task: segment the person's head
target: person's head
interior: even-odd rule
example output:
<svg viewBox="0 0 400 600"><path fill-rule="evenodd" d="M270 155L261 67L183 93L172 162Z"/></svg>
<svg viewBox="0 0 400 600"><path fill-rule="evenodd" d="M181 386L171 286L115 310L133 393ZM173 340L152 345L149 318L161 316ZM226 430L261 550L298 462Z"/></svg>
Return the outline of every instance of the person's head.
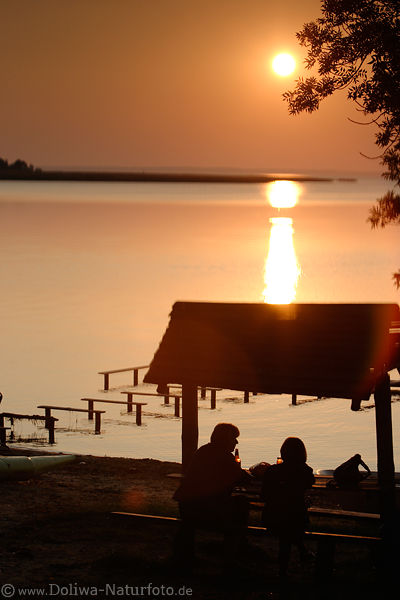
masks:
<svg viewBox="0 0 400 600"><path fill-rule="evenodd" d="M294 437L288 437L283 443L280 450L281 458L286 462L290 462L305 463L307 460L307 454L305 446L303 442L300 438Z"/></svg>
<svg viewBox="0 0 400 600"><path fill-rule="evenodd" d="M233 451L237 443L237 438L240 434L239 429L235 425L228 423L218 423L215 427L211 435L210 442L230 452Z"/></svg>

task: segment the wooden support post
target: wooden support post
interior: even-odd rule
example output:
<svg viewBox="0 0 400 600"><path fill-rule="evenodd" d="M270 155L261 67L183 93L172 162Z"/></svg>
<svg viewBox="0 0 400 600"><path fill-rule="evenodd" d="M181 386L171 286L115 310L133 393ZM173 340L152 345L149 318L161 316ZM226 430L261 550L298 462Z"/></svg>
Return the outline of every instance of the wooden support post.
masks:
<svg viewBox="0 0 400 600"><path fill-rule="evenodd" d="M8 427L0 426L0 447L6 447L7 445L6 441L7 433L6 434Z"/></svg>
<svg viewBox="0 0 400 600"><path fill-rule="evenodd" d="M51 425L51 408L46 407L45 410L45 427L46 429L50 429Z"/></svg>
<svg viewBox="0 0 400 600"><path fill-rule="evenodd" d="M296 405L297 403L297 396L296 394L292 394L292 405Z"/></svg>
<svg viewBox="0 0 400 600"><path fill-rule="evenodd" d="M127 412L130 413L133 411L133 393L129 392L127 392Z"/></svg>
<svg viewBox="0 0 400 600"><path fill-rule="evenodd" d="M88 399L88 420L93 420L94 403L93 399Z"/></svg>
<svg viewBox="0 0 400 600"><path fill-rule="evenodd" d="M182 384L182 461L183 471L186 471L198 446L198 409L197 386L192 384Z"/></svg>
<svg viewBox="0 0 400 600"><path fill-rule="evenodd" d="M108 391L109 389L109 375L108 373L104 373L104 391Z"/></svg>
<svg viewBox="0 0 400 600"><path fill-rule="evenodd" d="M244 403L249 403L249 393L248 391L244 391Z"/></svg>
<svg viewBox="0 0 400 600"><path fill-rule="evenodd" d="M100 434L101 430L101 412L99 411L95 411L95 434Z"/></svg>
<svg viewBox="0 0 400 600"><path fill-rule="evenodd" d="M200 395L201 399L205 399L206 397L206 389L205 387L201 387L200 389L201 391Z"/></svg>
<svg viewBox="0 0 400 600"><path fill-rule="evenodd" d="M174 398L175 405L174 410L175 408L174 413L175 417L180 417L180 398L179 396Z"/></svg>
<svg viewBox="0 0 400 600"><path fill-rule="evenodd" d="M375 403L376 435L377 449L378 479L380 490L381 516L383 520L388 519L390 520L394 513L395 509L395 490L394 469L393 446L391 403L390 380L389 375L386 373L376 385L374 393Z"/></svg>
<svg viewBox="0 0 400 600"><path fill-rule="evenodd" d="M398 554L398 529L396 525L396 504L394 470L393 445L390 380L387 372L376 385L374 393L375 405L377 452L379 495L383 542L382 553L383 576L388 580L397 578L398 570L398 562L396 558Z"/></svg>
<svg viewBox="0 0 400 600"><path fill-rule="evenodd" d="M7 438L6 432L8 428L5 427L4 415L2 413L0 416L0 446L6 446L6 436Z"/></svg>
<svg viewBox="0 0 400 600"><path fill-rule="evenodd" d="M215 409L216 407L216 391L215 389L211 389L211 409Z"/></svg>
<svg viewBox="0 0 400 600"><path fill-rule="evenodd" d="M164 397L164 404L169 405L169 396L167 393Z"/></svg>
<svg viewBox="0 0 400 600"><path fill-rule="evenodd" d="M133 369L133 386L137 386L138 384L138 369Z"/></svg>
<svg viewBox="0 0 400 600"><path fill-rule="evenodd" d="M142 424L142 404L138 403L136 405L136 424L139 426L143 425Z"/></svg>
<svg viewBox="0 0 400 600"><path fill-rule="evenodd" d="M53 418L49 419L48 435L49 437L48 438L49 444L54 444L55 442L55 420L56 419Z"/></svg>

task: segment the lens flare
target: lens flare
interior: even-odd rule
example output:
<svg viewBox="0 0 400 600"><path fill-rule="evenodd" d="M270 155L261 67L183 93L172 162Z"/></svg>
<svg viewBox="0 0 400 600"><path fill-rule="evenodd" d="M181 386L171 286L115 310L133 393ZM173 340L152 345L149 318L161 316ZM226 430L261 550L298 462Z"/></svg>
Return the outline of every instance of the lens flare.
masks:
<svg viewBox="0 0 400 600"><path fill-rule="evenodd" d="M301 271L296 256L293 239L293 223L291 218L283 218L279 217L270 219L271 225L268 254L265 264L264 280L265 286L263 293L264 303L277 304L289 304L295 300L298 280Z"/></svg>

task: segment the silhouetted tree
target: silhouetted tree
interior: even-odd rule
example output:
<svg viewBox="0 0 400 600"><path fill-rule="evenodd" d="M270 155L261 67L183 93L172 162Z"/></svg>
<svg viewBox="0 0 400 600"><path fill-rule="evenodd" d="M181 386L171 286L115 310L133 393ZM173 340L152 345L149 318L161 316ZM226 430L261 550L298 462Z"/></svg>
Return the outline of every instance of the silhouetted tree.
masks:
<svg viewBox="0 0 400 600"><path fill-rule="evenodd" d="M26 176L27 172L39 174L43 171L39 168L35 168L33 164L27 164L24 160L18 159L11 163L7 160L0 157L0 171L4 171L6 172L5 176L7 177L7 171L10 172L10 171L18 177L19 174L22 177Z"/></svg>
<svg viewBox="0 0 400 600"><path fill-rule="evenodd" d="M20 159L18 159L8 166L12 169L28 169L28 166L26 162Z"/></svg>
<svg viewBox="0 0 400 600"><path fill-rule="evenodd" d="M376 126L375 142L380 150L379 159L384 168L383 177L400 185L400 0L321 0L322 17L304 25L302 30L296 34L301 46L307 47L306 69L317 68L318 76L297 79L294 91L285 92L284 97L288 103L290 114L297 114L304 111L311 112L318 109L321 101L338 90L346 89L348 98L356 103L358 110L366 118L365 122ZM394 190L388 192L371 208L368 220L373 228L384 227L389 223L400 224L400 195ZM392 276L400 289L400 270Z"/></svg>

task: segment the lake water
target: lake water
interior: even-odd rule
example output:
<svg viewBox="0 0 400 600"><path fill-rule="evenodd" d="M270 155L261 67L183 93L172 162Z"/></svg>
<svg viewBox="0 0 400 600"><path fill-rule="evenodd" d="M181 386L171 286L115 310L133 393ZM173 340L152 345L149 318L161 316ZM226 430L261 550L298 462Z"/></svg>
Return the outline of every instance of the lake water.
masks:
<svg viewBox="0 0 400 600"><path fill-rule="evenodd" d="M87 396L120 400L130 374L111 376L112 390L105 395L98 371L149 363L166 328L171 307L176 300L253 302L272 301L321 302L399 302L399 295L390 278L400 265L397 227L372 232L366 220L370 206L388 187L382 179L366 178L355 181L307 182L280 187L256 184L21 182L0 182L0 282L1 337L0 384L3 411L42 414L36 405L84 406L80 399ZM284 437L297 434L307 445L310 464L316 468L332 468L358 451L370 466L376 469L375 418L373 407L353 414L348 400L326 399L291 406L289 396L252 396L249 404L244 404L241 392L220 391L216 411L210 410L208 399L199 403L200 443L206 442L215 423L229 420L239 425L242 462L246 466L262 460L275 460ZM95 435L84 414L56 412L59 421L54 450L98 455L144 457L180 461L180 420L173 416L173 407L162 406L157 398L150 398L145 408L142 427L136 427L134 416L126 414L124 407L105 403L101 435ZM399 464L400 403L392 403L396 459ZM33 423L15 424L15 436L36 432Z"/></svg>

